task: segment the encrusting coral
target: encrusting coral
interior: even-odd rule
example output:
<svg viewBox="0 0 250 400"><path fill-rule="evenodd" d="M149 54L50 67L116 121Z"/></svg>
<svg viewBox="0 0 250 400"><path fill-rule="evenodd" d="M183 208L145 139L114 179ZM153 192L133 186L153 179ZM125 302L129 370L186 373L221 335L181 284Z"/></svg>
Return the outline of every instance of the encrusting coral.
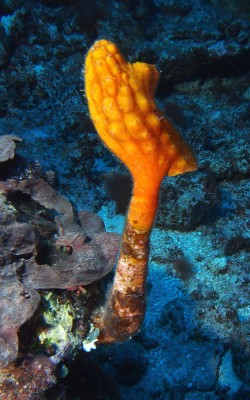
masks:
<svg viewBox="0 0 250 400"><path fill-rule="evenodd" d="M113 285L100 322L99 342L107 343L125 340L138 331L145 313L145 287L147 272L150 233L158 206L158 199L161 182L165 175L172 176L197 169L196 160L192 151L181 136L157 108L153 99L158 82L159 74L155 66L139 62L127 63L115 45L107 40L100 40L95 43L87 54L85 66L85 76L86 94L91 116L100 137L111 151L127 166L131 173L134 181L133 193L129 207L126 224L123 236L122 247L118 262Z"/></svg>

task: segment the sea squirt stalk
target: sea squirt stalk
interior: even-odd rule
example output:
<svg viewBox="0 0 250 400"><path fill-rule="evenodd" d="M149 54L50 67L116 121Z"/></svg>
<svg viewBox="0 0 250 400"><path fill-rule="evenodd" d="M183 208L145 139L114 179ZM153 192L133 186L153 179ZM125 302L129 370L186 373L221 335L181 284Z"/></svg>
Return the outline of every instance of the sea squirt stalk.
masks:
<svg viewBox="0 0 250 400"><path fill-rule="evenodd" d="M97 341L107 343L124 341L138 331L144 318L145 308L145 289L148 265L149 243L150 234L158 206L159 189L165 175L172 176L195 170L197 166L195 155L179 133L157 108L154 101L154 96L159 77L159 73L154 65L139 62L131 63L127 62L114 44L106 40L101 40L94 43L87 55L85 65L85 88L91 117L99 135L109 149L127 166L133 177L133 192L129 207L125 229L123 235L122 246L116 270L113 286L109 294L100 322L100 333Z"/></svg>

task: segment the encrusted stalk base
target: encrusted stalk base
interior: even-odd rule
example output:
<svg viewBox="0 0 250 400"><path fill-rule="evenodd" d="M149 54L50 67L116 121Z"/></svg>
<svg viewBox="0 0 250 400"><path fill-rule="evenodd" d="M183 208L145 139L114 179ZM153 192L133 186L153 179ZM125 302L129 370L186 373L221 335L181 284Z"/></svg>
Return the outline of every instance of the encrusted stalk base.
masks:
<svg viewBox="0 0 250 400"><path fill-rule="evenodd" d="M98 340L99 343L104 343L121 342L128 339L138 331L144 318L145 310L146 286L147 268L149 249L149 244L150 230L142 232L137 230L128 222L125 228L121 252L117 267L113 286L106 304L101 323L100 330L100 334Z"/></svg>

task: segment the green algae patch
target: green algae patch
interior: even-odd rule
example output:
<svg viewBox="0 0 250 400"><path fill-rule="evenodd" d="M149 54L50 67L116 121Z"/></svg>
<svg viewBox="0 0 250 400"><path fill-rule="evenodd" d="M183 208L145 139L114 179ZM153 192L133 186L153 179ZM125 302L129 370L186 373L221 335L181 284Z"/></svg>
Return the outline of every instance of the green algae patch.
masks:
<svg viewBox="0 0 250 400"><path fill-rule="evenodd" d="M74 321L76 317L76 312L70 299L61 299L61 296L53 292L48 292L43 297L44 310L43 315L43 326L39 328L38 339L41 345L49 352L53 350L56 353L64 351L66 347L73 348L78 348L81 344L81 338L77 331L74 330Z"/></svg>

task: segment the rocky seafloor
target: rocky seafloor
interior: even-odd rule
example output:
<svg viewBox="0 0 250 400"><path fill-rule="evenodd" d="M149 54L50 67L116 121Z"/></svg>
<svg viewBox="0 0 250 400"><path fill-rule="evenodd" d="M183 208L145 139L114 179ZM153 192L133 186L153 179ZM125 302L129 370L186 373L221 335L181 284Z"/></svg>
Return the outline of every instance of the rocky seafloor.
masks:
<svg viewBox="0 0 250 400"><path fill-rule="evenodd" d="M65 400L246 400L250 398L250 222L249 155L250 129L250 6L248 1L154 0L137 1L43 0L38 1L0 0L0 328L0 400L60 399ZM82 342L90 335L92 315L102 302L111 279L131 191L131 181L127 170L109 152L99 140L89 116L84 91L83 64L87 51L94 41L103 38L115 42L129 61L141 61L155 64L162 74L156 95L157 103L194 149L199 165L198 171L163 180L159 209L151 239L146 318L140 332L127 343L99 347L89 352L83 351Z"/></svg>

